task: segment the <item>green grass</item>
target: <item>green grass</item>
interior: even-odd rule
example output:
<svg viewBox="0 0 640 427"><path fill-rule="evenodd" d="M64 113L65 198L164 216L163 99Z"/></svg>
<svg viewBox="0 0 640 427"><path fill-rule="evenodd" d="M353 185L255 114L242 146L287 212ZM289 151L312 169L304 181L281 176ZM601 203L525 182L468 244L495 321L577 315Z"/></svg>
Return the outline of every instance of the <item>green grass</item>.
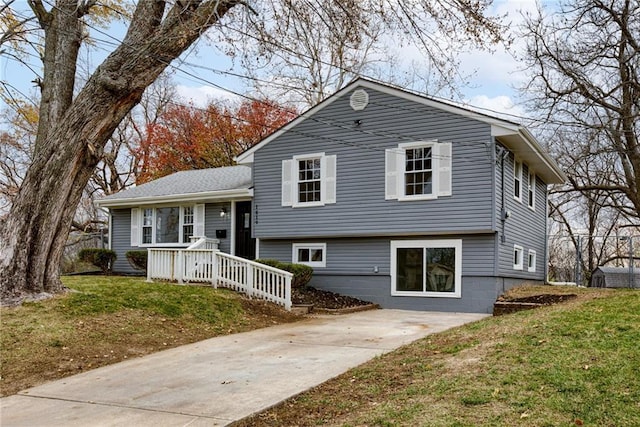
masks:
<svg viewBox="0 0 640 427"><path fill-rule="evenodd" d="M65 315L72 317L86 315L110 314L123 310L141 310L150 314L176 318L183 316L189 316L209 324L217 324L237 320L243 311L241 302L234 293L222 289L213 291L210 287L196 286L181 286L164 283L147 283L139 278L100 276L69 276L63 278L65 285L74 290L60 307Z"/></svg>
<svg viewBox="0 0 640 427"><path fill-rule="evenodd" d="M431 336L376 359L240 425L290 425L397 426L568 426L575 425L598 426L640 426L640 292L584 290L577 301L485 320Z"/></svg>
<svg viewBox="0 0 640 427"><path fill-rule="evenodd" d="M37 384L126 359L216 336L249 330L295 320L296 317L273 305L254 300L248 300L233 292L209 287L176 285L167 283L147 283L141 278L110 276L67 276L62 279L70 292L45 301L26 303L19 307L0 309L3 330L0 336L0 385L3 396Z"/></svg>

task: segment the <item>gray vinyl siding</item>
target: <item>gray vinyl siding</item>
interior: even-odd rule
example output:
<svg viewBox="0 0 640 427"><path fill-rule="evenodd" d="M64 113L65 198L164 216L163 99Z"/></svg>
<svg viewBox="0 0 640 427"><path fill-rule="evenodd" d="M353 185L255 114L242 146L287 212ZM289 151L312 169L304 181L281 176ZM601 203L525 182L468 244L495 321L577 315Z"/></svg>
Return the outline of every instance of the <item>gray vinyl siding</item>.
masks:
<svg viewBox="0 0 640 427"><path fill-rule="evenodd" d="M131 208L123 209L111 209L110 212L112 217L111 222L112 229L111 232L111 249L115 251L117 256L113 269L115 273L130 274L142 274L143 272L133 269L126 258L126 252L132 250L140 250L141 248L131 246Z"/></svg>
<svg viewBox="0 0 640 427"><path fill-rule="evenodd" d="M395 237L286 240L260 240L260 258L273 258L288 262L292 261L292 243L326 243L326 268L314 268L314 274L311 284L316 287L374 302L386 308L399 308L419 310L432 310L478 312L490 312L492 305L499 293L496 289L498 281L494 276L494 234L463 236L415 236L407 240L462 239L462 298L440 298L391 296L391 287L390 264L391 259L390 246L391 240L403 240ZM379 273L374 273L376 266Z"/></svg>
<svg viewBox="0 0 640 427"><path fill-rule="evenodd" d="M210 238L216 238L216 230L226 230L226 238L220 238L219 249L223 252L230 253L231 237L232 233L231 226L231 202L220 202L218 203L209 203L205 204L205 235ZM225 218L220 218L220 212L222 208L225 208L228 214Z"/></svg>
<svg viewBox="0 0 640 427"><path fill-rule="evenodd" d="M544 280L545 276L546 245L547 187L540 177L536 177L535 210L529 209L527 200L528 188L528 176L529 170L528 165L523 164L522 202L518 202L513 196L514 191L513 163L514 159L512 153L505 161L505 200L507 209L512 213L505 223L505 243L500 242L498 247L499 259L498 276L537 280ZM523 271L513 269L514 245L523 246ZM536 270L533 274L527 271L527 258L529 249L536 250Z"/></svg>
<svg viewBox="0 0 640 427"><path fill-rule="evenodd" d="M254 208L258 216L254 235L260 239L333 236L415 235L439 233L447 234L474 231L491 231L494 224L492 141L489 124L367 89L371 101L365 110L357 112L350 108L348 94L334 102L256 151L254 155ZM436 200L410 201L385 200L385 149L394 148L400 143L431 140L452 143L452 196L440 197ZM337 156L336 203L318 207L281 207L281 183L282 161L297 155L322 152ZM354 120L361 120L357 127Z"/></svg>

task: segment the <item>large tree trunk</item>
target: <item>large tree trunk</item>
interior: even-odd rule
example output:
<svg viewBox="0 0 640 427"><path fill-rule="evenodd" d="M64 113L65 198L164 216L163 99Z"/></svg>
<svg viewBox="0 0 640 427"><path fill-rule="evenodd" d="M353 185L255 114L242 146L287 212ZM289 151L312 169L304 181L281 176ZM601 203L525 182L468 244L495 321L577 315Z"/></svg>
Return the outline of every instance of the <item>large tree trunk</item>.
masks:
<svg viewBox="0 0 640 427"><path fill-rule="evenodd" d="M9 213L0 225L0 301L9 303L28 294L60 292L63 288L59 278L59 266L72 219L84 188L101 157L105 144L121 120L140 100L143 92L169 64L194 42L201 34L229 11L237 1L180 1L165 14L165 3L158 1L140 1L124 41L98 68L75 99L64 101L73 90L73 83L45 65L42 104L45 114L33 161ZM83 11L79 9L77 1L59 0L54 12L46 14L43 9L34 8L46 35L45 58L53 48L54 67L68 67L71 61L75 63L81 32L65 30L80 28Z"/></svg>

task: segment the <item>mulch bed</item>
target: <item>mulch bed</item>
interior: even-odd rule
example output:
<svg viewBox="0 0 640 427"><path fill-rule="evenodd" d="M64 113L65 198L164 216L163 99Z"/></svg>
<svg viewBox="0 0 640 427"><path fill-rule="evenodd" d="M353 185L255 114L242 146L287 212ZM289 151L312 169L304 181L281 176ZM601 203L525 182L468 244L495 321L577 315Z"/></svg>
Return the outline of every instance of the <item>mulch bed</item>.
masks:
<svg viewBox="0 0 640 427"><path fill-rule="evenodd" d="M507 299L499 298L498 301L518 302L525 303L532 303L546 305L550 305L563 302L577 297L577 294L541 294L525 297L513 298Z"/></svg>
<svg viewBox="0 0 640 427"><path fill-rule="evenodd" d="M296 288L292 289L292 302L294 305L303 304L305 305L312 304L314 308L327 309L342 309L363 306L372 304L372 303L348 296L342 295L327 291L307 286L302 288Z"/></svg>

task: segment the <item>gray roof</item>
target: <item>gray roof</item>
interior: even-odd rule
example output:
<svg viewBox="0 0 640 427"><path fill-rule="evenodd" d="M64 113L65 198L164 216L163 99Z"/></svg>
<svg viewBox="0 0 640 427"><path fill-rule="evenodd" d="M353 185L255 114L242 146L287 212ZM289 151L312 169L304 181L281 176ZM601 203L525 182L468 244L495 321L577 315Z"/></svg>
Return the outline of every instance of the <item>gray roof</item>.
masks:
<svg viewBox="0 0 640 427"><path fill-rule="evenodd" d="M231 166L225 167L195 170L181 171L111 195L99 200L102 201L144 198L189 194L242 189L249 189L252 185L251 168L247 166Z"/></svg>
<svg viewBox="0 0 640 427"><path fill-rule="evenodd" d="M604 266L600 266L595 270L599 270L602 272L606 274L628 274L629 272L629 267L616 267ZM636 275L640 275L640 269L636 268L634 268L634 274Z"/></svg>

